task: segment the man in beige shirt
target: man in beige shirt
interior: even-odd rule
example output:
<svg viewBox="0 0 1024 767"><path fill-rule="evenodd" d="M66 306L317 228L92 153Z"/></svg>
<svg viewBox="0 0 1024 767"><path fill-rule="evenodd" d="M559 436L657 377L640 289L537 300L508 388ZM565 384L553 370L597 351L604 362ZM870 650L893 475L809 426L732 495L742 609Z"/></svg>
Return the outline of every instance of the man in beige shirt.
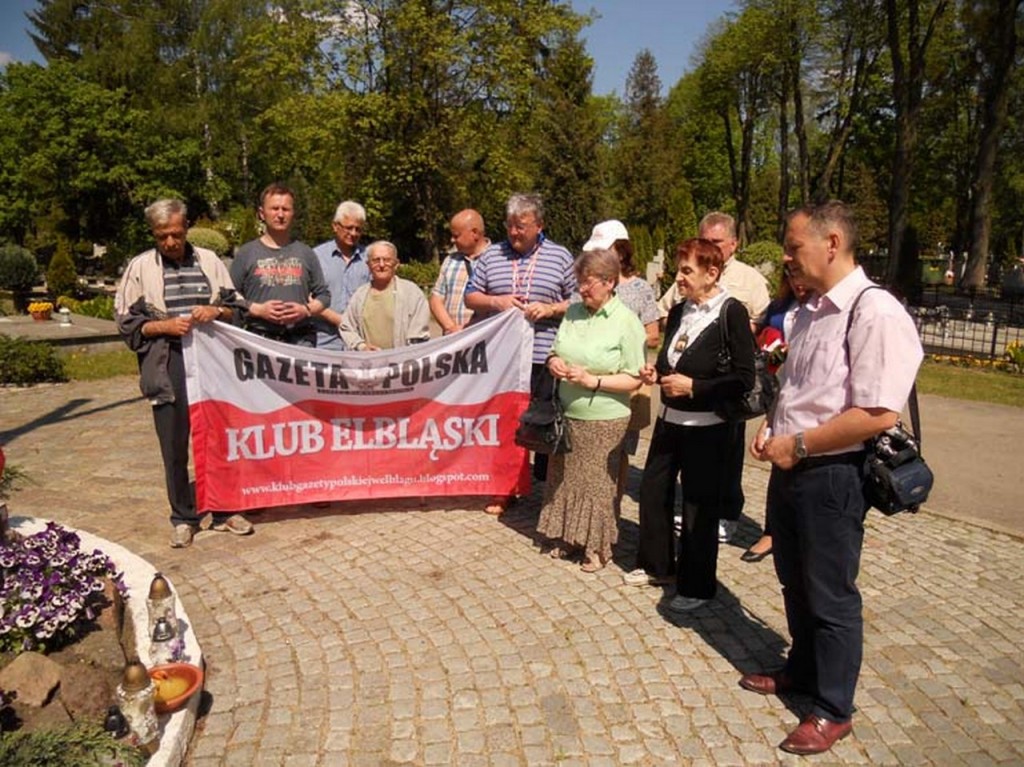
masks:
<svg viewBox="0 0 1024 767"><path fill-rule="evenodd" d="M699 236L715 243L723 253L725 263L720 279L720 285L726 288L729 294L744 304L750 316L752 327L756 327L763 321L764 313L770 301L767 280L757 269L740 261L734 257L738 244L736 233L735 221L732 216L716 211L707 214L701 221L699 227ZM674 282L658 302L660 316L663 324L671 307L682 299Z"/></svg>

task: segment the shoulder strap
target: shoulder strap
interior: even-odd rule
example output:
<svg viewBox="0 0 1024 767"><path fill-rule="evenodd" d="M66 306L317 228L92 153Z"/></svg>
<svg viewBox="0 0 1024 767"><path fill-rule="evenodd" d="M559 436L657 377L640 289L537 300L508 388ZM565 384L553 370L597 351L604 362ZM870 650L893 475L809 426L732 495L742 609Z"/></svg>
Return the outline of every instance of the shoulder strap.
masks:
<svg viewBox="0 0 1024 767"><path fill-rule="evenodd" d="M729 338L726 315L729 306L735 299L729 295L723 302L720 308L718 319L721 344L721 349L720 356L724 362L731 365L731 353L729 345Z"/></svg>
<svg viewBox="0 0 1024 767"><path fill-rule="evenodd" d="M917 442L919 453L922 449L922 440L919 410L919 405L916 388L916 378L910 390L908 401L912 431ZM862 296L871 289L885 290L882 286L871 284L860 291L854 301L849 313L844 341L847 360L849 363L849 349L848 336L853 323L854 313Z"/></svg>

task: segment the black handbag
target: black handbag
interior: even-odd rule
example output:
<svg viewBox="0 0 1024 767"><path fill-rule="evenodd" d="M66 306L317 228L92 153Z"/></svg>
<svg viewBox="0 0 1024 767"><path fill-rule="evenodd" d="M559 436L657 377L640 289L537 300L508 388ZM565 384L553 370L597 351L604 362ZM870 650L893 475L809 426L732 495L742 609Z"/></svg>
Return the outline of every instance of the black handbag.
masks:
<svg viewBox="0 0 1024 767"><path fill-rule="evenodd" d="M912 431L907 431L899 420L895 426L864 442L867 454L864 470L863 487L865 499L869 505L889 516L904 511L915 513L927 499L934 482L934 474L921 455L921 433L918 401L915 382L910 391L909 404ZM848 337L857 304L865 291L873 289L884 289L873 284L860 292L854 302L849 315L846 332L847 358L849 358Z"/></svg>
<svg viewBox="0 0 1024 767"><path fill-rule="evenodd" d="M533 398L525 411L521 414L514 438L516 444L533 452L548 455L553 455L571 452L572 446L571 433L568 421L565 417L556 385L550 398Z"/></svg>
<svg viewBox="0 0 1024 767"><path fill-rule="evenodd" d="M732 422L749 420L756 417L763 416L771 410L779 391L778 379L769 367L769 353L762 349L756 347L754 357L755 374L753 387L736 398L723 400L715 404L715 413L724 420ZM721 340L721 351L719 355L718 367L724 373L732 370L728 331L725 313L730 302L735 299L728 298L723 302L718 320Z"/></svg>

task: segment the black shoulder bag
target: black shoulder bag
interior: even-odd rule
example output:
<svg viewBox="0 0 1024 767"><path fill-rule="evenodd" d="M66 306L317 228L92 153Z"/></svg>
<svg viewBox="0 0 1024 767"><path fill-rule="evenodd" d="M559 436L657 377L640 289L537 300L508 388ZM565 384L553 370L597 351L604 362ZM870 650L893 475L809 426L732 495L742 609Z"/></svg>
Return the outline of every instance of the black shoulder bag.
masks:
<svg viewBox="0 0 1024 767"><path fill-rule="evenodd" d="M571 452L572 447L571 434L568 421L565 417L558 393L557 381L550 399L533 398L525 411L521 414L514 438L516 444L529 450L540 454L553 455Z"/></svg>
<svg viewBox="0 0 1024 767"><path fill-rule="evenodd" d="M754 358L755 374L753 388L736 398L722 401L715 406L715 414L727 421L743 421L762 416L770 411L778 394L779 384L775 374L769 370L769 354L760 348L755 348ZM718 319L721 342L718 365L720 371L727 372L732 370L726 312L729 304L736 299L727 298L722 305Z"/></svg>
<svg viewBox="0 0 1024 767"><path fill-rule="evenodd" d="M863 486L865 498L869 505L889 516L903 511L914 513L918 511L920 505L926 501L934 481L933 473L921 455L921 432L918 401L915 382L910 391L909 404L912 432L908 432L899 420L895 426L864 442L867 452ZM844 340L848 361L850 356L848 338L857 305L865 292L872 289L884 289L877 285L871 285L860 292L851 307Z"/></svg>

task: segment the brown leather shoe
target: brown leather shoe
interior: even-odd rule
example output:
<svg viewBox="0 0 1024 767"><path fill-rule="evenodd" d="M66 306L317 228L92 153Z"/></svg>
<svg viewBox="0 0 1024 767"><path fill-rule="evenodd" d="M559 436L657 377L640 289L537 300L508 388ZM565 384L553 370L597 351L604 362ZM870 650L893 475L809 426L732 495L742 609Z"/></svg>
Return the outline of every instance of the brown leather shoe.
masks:
<svg viewBox="0 0 1024 767"><path fill-rule="evenodd" d="M763 695L778 695L797 691L797 687L789 675L781 670L764 674L747 674L740 678L739 685L745 689Z"/></svg>
<svg viewBox="0 0 1024 767"><path fill-rule="evenodd" d="M849 735L852 731L852 721L837 723L815 715L808 715L787 737L778 747L789 753L801 755L809 755L823 753L830 750L837 741Z"/></svg>

